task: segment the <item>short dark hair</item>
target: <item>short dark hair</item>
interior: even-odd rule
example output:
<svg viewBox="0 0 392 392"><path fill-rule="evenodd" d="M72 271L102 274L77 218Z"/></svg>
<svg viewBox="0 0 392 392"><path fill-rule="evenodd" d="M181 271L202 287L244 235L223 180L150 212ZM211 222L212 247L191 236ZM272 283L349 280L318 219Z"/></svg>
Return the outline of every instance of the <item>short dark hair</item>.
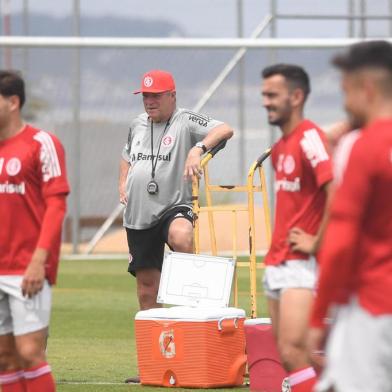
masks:
<svg viewBox="0 0 392 392"><path fill-rule="evenodd" d="M383 69L392 73L392 45L386 41L382 40L373 41L361 42L350 46L346 52L338 55L333 58L332 63L338 68L346 72L355 71L364 68L376 68Z"/></svg>
<svg viewBox="0 0 392 392"><path fill-rule="evenodd" d="M280 63L280 64L271 65L263 69L262 74L263 79L271 77L275 75L282 75L288 82L293 88L298 88L302 90L304 94L304 100L306 100L311 90L310 85L310 79L306 71L301 67L297 65Z"/></svg>
<svg viewBox="0 0 392 392"><path fill-rule="evenodd" d="M25 90L24 81L20 73L16 71L10 70L0 70L0 94L5 97L9 97L15 95L19 97L19 107L22 108L25 101Z"/></svg>

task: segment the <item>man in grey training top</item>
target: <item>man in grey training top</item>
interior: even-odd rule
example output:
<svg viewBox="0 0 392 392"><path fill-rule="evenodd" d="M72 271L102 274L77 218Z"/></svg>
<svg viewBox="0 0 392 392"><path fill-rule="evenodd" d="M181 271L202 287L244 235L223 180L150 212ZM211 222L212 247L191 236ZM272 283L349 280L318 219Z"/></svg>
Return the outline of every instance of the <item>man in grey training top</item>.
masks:
<svg viewBox="0 0 392 392"><path fill-rule="evenodd" d="M127 142L123 150L121 159L119 184L120 202L125 204L124 219L129 249L129 266L128 271L136 277L138 298L141 311L161 306L156 303L165 243L175 251L191 253L193 249L193 219L191 199L192 176L201 174L200 159L203 153L223 140L229 139L233 135L233 131L227 124L185 109L176 108L176 97L175 84L171 73L154 69L143 76L140 90L134 93L143 93L143 101L146 112L132 120Z"/></svg>

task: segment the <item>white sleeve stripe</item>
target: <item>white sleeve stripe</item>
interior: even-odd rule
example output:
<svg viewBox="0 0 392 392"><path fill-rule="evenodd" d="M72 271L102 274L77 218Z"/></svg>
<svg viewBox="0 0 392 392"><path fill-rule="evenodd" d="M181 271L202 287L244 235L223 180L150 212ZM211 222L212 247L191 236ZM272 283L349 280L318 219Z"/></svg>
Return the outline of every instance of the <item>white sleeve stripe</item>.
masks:
<svg viewBox="0 0 392 392"><path fill-rule="evenodd" d="M323 160L328 160L329 158L328 154L322 141L319 134L314 130L311 134L311 138L313 139L320 156L320 159Z"/></svg>
<svg viewBox="0 0 392 392"><path fill-rule="evenodd" d="M305 132L305 135L311 144L313 148L313 150L316 156L320 161L323 160L323 156L324 156L322 149L320 146L320 141L315 134L315 132L314 130L310 130L312 131Z"/></svg>
<svg viewBox="0 0 392 392"><path fill-rule="evenodd" d="M41 132L37 135L41 135L37 139L41 142L42 146L46 148L46 152L48 153L48 162L50 166L53 171L54 176L60 176L61 174L61 170L56 150L52 139L49 134L48 134L44 132Z"/></svg>
<svg viewBox="0 0 392 392"><path fill-rule="evenodd" d="M305 137L309 142L313 148L314 153L318 159L320 161L324 161L329 159L329 157L327 153L320 137L316 130L313 129L305 132Z"/></svg>
<svg viewBox="0 0 392 392"><path fill-rule="evenodd" d="M51 177L57 177L61 176L61 169L56 149L53 141L50 135L45 132L41 131L35 135L34 138L41 143L41 155L40 157L43 168L44 181L48 181Z"/></svg>

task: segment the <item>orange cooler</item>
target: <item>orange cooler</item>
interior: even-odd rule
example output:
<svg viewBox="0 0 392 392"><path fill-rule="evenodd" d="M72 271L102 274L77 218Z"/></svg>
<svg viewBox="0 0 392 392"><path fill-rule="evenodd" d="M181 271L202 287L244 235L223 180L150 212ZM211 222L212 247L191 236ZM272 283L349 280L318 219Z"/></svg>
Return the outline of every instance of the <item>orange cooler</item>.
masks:
<svg viewBox="0 0 392 392"><path fill-rule="evenodd" d="M246 363L244 326L245 314L244 310L235 308L199 308L184 306L153 309L137 312L135 319L135 332L137 348L138 364L141 380L140 384L173 387L210 388L242 385Z"/></svg>

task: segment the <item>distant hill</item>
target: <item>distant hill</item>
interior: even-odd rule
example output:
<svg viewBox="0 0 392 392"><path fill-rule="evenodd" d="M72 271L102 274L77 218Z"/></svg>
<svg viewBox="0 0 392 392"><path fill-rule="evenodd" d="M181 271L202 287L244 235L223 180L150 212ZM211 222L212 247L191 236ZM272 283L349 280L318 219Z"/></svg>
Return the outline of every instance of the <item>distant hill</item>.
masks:
<svg viewBox="0 0 392 392"><path fill-rule="evenodd" d="M113 17L109 16L103 17L89 17L81 16L80 26L82 36L131 37L182 37L186 35L185 31L174 23L163 20L151 20ZM73 36L73 21L72 16L68 15L63 18L57 18L42 14L30 13L28 20L28 27L29 35L34 36ZM12 35L23 35L24 28L23 23L23 16L20 12L11 16L11 31Z"/></svg>

